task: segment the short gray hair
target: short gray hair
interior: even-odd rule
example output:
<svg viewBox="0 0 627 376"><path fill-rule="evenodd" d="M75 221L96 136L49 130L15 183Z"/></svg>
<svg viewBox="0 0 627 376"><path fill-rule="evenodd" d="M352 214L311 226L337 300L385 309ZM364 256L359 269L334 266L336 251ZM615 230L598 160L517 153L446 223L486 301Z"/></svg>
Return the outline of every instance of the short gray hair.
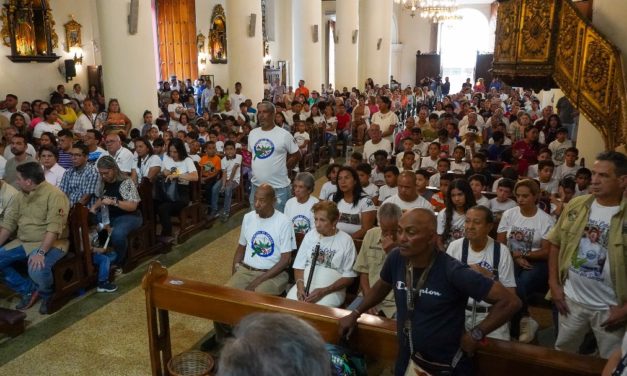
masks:
<svg viewBox="0 0 627 376"><path fill-rule="evenodd" d="M276 108L274 104L272 102L268 101L263 101L258 104L258 107L264 106L271 109L273 113L276 113Z"/></svg>
<svg viewBox="0 0 627 376"><path fill-rule="evenodd" d="M310 193L313 192L315 185L315 178L311 173L307 172L301 172L296 175L296 176L294 180L302 182L309 191Z"/></svg>
<svg viewBox="0 0 627 376"><path fill-rule="evenodd" d="M310 325L298 318L287 314L277 313L255 313L246 317L239 323L234 332L234 338L227 341L221 353L218 371L218 376L331 376L330 358L321 335Z"/></svg>
<svg viewBox="0 0 627 376"><path fill-rule="evenodd" d="M400 207L393 203L389 202L382 204L377 212L377 220L380 225L381 219L384 218L389 219L393 219L399 221L402 215L402 211Z"/></svg>

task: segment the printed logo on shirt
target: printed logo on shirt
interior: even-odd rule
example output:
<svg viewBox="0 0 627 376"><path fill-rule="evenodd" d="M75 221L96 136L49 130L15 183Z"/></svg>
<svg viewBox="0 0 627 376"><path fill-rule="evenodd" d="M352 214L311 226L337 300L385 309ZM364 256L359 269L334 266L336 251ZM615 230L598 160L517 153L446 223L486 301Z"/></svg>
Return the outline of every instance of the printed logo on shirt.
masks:
<svg viewBox="0 0 627 376"><path fill-rule="evenodd" d="M594 220L590 220L587 225L580 240L578 251L573 255L570 269L574 272L584 277L598 281L604 281L603 272L607 256L607 248L609 224L604 222Z"/></svg>
<svg viewBox="0 0 627 376"><path fill-rule="evenodd" d="M253 149L254 151L254 159L265 159L271 156L275 150L275 146L272 141L266 138L263 138L258 140L255 144Z"/></svg>
<svg viewBox="0 0 627 376"><path fill-rule="evenodd" d="M337 251L333 249L329 248L325 248L321 247L319 251L318 257L316 260L316 265L323 266L327 268L332 268L332 262L333 258ZM309 257L307 264L307 265L311 265L310 264L311 257ZM313 252L315 252L315 247L312 251L312 255L313 257Z"/></svg>
<svg viewBox="0 0 627 376"><path fill-rule="evenodd" d="M428 288L424 288L419 290L421 296L422 294L426 295L437 296L439 297L443 295L439 292ZM407 286L405 282L400 280L396 282L396 289L399 290L403 290L407 291Z"/></svg>
<svg viewBox="0 0 627 376"><path fill-rule="evenodd" d="M311 229L311 224L310 219L305 216L301 215L297 215L292 218L292 220L293 228L295 233L305 234L306 233Z"/></svg>
<svg viewBox="0 0 627 376"><path fill-rule="evenodd" d="M251 241L251 247L253 251L252 258L256 255L263 257L268 257L274 254L275 246L274 240L270 234L264 231L258 231L253 234Z"/></svg>
<svg viewBox="0 0 627 376"><path fill-rule="evenodd" d="M534 235L534 229L512 226L508 239L508 247L512 252L517 251L526 254L530 253L532 251L532 247Z"/></svg>

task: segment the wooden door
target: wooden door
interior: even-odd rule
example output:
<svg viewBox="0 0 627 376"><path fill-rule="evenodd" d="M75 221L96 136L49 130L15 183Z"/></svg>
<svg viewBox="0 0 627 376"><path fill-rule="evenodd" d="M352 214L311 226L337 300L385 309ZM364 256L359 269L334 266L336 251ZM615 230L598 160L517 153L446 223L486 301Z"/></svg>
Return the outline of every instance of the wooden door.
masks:
<svg viewBox="0 0 627 376"><path fill-rule="evenodd" d="M415 85L419 85L420 81L426 77L434 78L440 74L441 70L441 66L440 55L436 54L422 54L418 50L416 57L416 81Z"/></svg>
<svg viewBox="0 0 627 376"><path fill-rule="evenodd" d="M491 82L493 77L491 72L494 55L490 53L491 54L483 54L477 53L476 59L475 72L475 81L479 78L484 78L484 84L488 87Z"/></svg>
<svg viewBox="0 0 627 376"><path fill-rule="evenodd" d="M195 0L157 0L157 16L158 42L160 65L160 74L162 80L169 80L170 75L176 75L178 79L182 81L188 78L194 80L198 78L198 57L196 41L195 4Z"/></svg>

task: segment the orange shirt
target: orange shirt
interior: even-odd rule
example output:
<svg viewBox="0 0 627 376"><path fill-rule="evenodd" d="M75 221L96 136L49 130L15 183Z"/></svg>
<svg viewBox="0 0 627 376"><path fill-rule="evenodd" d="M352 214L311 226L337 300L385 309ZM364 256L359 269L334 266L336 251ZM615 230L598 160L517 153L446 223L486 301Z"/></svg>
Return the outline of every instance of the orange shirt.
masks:
<svg viewBox="0 0 627 376"><path fill-rule="evenodd" d="M201 157L199 164L201 165L202 177L208 178L209 177L213 177L217 175L221 170L221 160L219 156L215 155L212 157L205 155Z"/></svg>
<svg viewBox="0 0 627 376"><path fill-rule="evenodd" d="M305 98L305 99L309 98L309 89L304 86L302 87L298 87L295 91L294 96L295 94L295 98L299 96L299 95L303 95Z"/></svg>

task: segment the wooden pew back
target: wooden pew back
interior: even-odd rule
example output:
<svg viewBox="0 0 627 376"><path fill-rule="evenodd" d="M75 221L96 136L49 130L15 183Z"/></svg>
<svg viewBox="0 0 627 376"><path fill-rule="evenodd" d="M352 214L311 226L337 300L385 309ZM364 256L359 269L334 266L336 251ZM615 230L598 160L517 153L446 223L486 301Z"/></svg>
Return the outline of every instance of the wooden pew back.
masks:
<svg viewBox="0 0 627 376"><path fill-rule="evenodd" d="M280 312L294 315L308 322L318 330L326 342L339 343L338 320L349 312L345 310L304 303L195 281L168 275L167 269L153 261L143 279L142 284L146 297L150 353L153 375L167 375L166 365L171 357L171 349L168 312L172 311L234 325L247 315L257 312ZM599 359L556 351L551 349L511 342L491 340L489 345L481 349L476 356L476 360L480 375L537 376L585 375L590 376L600 374L604 361ZM390 363L395 360L398 349L396 335L396 321L365 314L358 320L358 327L351 337L351 347L364 355Z"/></svg>

